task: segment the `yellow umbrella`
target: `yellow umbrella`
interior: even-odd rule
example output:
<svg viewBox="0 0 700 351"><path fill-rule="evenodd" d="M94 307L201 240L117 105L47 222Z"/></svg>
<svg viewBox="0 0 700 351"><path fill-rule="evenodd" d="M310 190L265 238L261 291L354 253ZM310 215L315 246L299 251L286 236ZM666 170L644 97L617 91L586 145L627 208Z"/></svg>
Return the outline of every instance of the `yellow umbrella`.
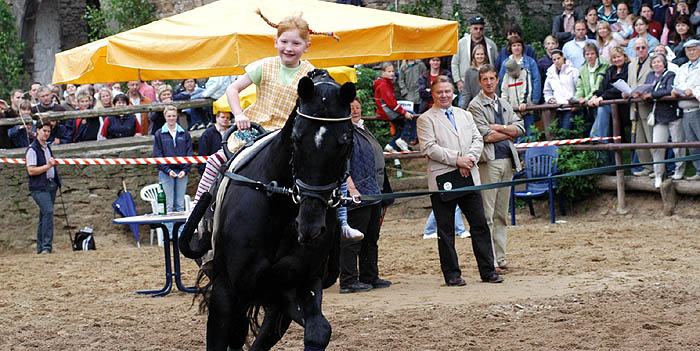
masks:
<svg viewBox="0 0 700 351"><path fill-rule="evenodd" d="M278 22L287 16L299 13L308 21L312 30L319 32L332 32L340 38L339 42L329 36L312 36L310 51L303 56L317 67L327 67L378 62L387 60L414 59L454 54L457 48L458 32L457 22L313 0L222 0L173 16L88 44L56 54L53 84L88 83L134 80L201 78L213 76L241 74L246 65L264 57L277 55L273 46L276 30L267 25L255 12L257 8L273 22Z"/></svg>
<svg viewBox="0 0 700 351"><path fill-rule="evenodd" d="M357 77L355 68L344 66L339 67L334 67L326 68L333 79L340 84L342 84L349 81L355 83L357 82ZM240 102L242 109L245 109L256 101L256 86L252 84L239 93ZM213 109L214 115L220 111L227 112L231 111L226 95L225 94L213 103Z"/></svg>

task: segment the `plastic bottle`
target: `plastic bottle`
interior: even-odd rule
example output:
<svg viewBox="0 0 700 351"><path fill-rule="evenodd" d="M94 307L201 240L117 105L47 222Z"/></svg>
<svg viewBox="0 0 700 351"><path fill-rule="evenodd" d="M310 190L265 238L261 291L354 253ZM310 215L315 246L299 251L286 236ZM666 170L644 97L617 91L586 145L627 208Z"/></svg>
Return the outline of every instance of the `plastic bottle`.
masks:
<svg viewBox="0 0 700 351"><path fill-rule="evenodd" d="M399 159L395 159L394 162L394 163L396 170L396 178L402 178L403 176L402 170L401 167L401 163Z"/></svg>
<svg viewBox="0 0 700 351"><path fill-rule="evenodd" d="M158 214L161 215L167 215L166 196L162 183L159 183L158 191L157 196L157 204Z"/></svg>

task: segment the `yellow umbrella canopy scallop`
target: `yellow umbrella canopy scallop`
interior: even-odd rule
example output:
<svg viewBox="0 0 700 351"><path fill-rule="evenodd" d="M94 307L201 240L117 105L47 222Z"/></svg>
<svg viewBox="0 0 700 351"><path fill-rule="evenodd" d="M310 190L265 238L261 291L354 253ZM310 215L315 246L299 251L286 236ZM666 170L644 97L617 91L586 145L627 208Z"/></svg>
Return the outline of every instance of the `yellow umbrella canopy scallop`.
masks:
<svg viewBox="0 0 700 351"><path fill-rule="evenodd" d="M202 78L214 76L242 74L245 66L261 58L276 55L273 43L276 33L256 12L258 8L267 18L276 23L290 15L301 14L313 30L319 32L331 32L341 39L320 35L312 35L310 51L303 56L318 68L378 62L389 60L416 59L454 54L457 50L458 30L457 22L314 0L221 0L161 20L56 54L53 84L74 83L78 84L135 80Z"/></svg>

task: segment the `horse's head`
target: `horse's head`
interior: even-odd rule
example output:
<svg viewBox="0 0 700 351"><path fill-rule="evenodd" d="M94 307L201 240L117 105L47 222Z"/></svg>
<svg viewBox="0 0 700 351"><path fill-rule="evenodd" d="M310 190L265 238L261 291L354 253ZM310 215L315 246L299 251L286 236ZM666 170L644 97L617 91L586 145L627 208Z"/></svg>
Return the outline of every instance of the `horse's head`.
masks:
<svg viewBox="0 0 700 351"><path fill-rule="evenodd" d="M299 100L297 114L292 133L293 150L292 165L295 184L293 197L300 207L296 222L299 243L307 243L321 236L326 230L326 213L328 208L338 206L342 195L339 187L347 176L349 160L353 148L352 127L350 120L350 104L355 97L356 91L353 83L346 83L341 86L334 81L325 70L315 70L300 80L298 87Z"/></svg>

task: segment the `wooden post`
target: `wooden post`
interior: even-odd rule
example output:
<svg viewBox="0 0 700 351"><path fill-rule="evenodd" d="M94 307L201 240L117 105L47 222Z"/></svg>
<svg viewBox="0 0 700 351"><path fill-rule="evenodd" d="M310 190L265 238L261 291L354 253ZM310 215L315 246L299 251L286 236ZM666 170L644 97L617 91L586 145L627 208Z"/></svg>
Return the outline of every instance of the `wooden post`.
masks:
<svg viewBox="0 0 700 351"><path fill-rule="evenodd" d="M553 121L554 117L554 111L556 110L549 109L545 109L547 110L542 110L540 113L541 118L543 122L543 126L545 134L546 139L549 140L553 140L554 136L550 131L549 128Z"/></svg>
<svg viewBox="0 0 700 351"><path fill-rule="evenodd" d="M621 214L625 214L629 211L626 210L625 197L624 170L616 170L617 206L617 213ZM618 106L617 104L611 104L611 114L612 120L613 136L621 136L621 124ZM622 150L615 150L615 161L618 166L622 164ZM622 140L615 140L614 143L620 143Z"/></svg>

